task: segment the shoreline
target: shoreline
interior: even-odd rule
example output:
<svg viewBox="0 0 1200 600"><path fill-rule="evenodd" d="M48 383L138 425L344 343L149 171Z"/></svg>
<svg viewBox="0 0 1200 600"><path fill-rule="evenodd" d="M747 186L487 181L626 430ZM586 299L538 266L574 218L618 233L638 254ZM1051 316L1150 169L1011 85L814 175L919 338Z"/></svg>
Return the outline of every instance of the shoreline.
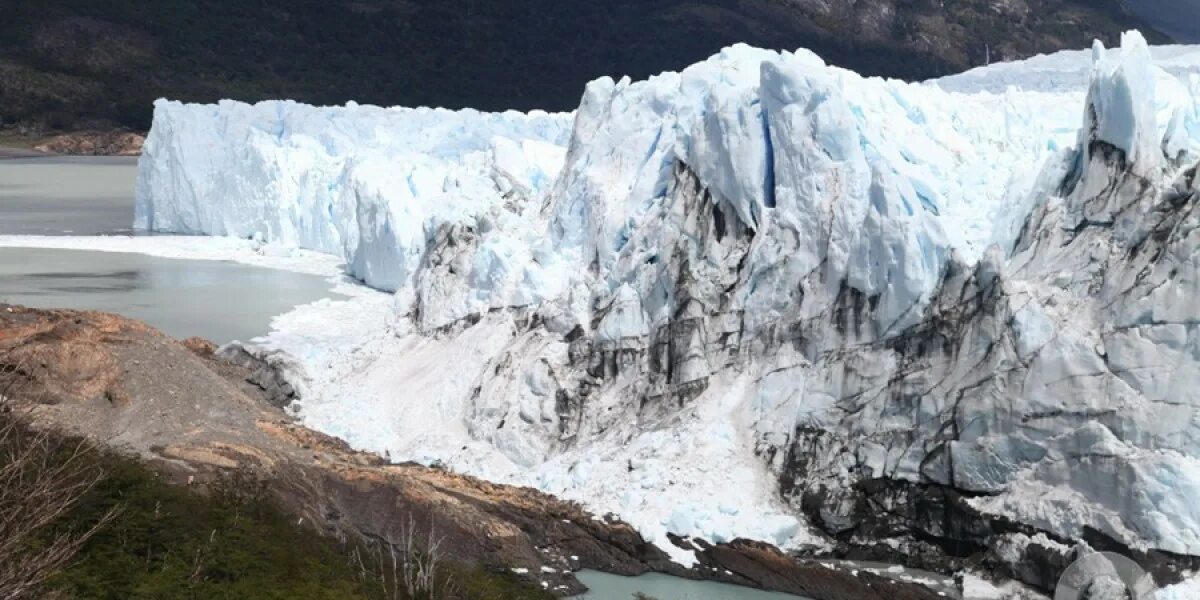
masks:
<svg viewBox="0 0 1200 600"><path fill-rule="evenodd" d="M17 135L0 132L0 159L21 158L34 158L48 156L140 156L147 132L140 132L123 129L85 130L60 132L38 135Z"/></svg>
<svg viewBox="0 0 1200 600"><path fill-rule="evenodd" d="M0 160L49 157L56 156L56 154L36 151L24 148L8 146L0 146Z"/></svg>
<svg viewBox="0 0 1200 600"><path fill-rule="evenodd" d="M247 265L326 277L339 282L346 276L343 269L344 260L339 257L318 252L227 237L161 234L63 235L0 234L0 248L33 248L141 254L163 258L199 260L229 261ZM368 286L358 286L373 291Z"/></svg>

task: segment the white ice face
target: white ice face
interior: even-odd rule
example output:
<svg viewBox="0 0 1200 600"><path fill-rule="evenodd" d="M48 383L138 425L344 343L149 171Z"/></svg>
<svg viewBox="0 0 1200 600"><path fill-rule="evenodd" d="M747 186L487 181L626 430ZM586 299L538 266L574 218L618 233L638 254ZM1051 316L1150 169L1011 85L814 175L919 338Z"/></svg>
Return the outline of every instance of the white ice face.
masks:
<svg viewBox="0 0 1200 600"><path fill-rule="evenodd" d="M344 256L354 275L374 287L391 291L412 286L428 240L441 225L457 224L470 228L498 227L505 206L525 204L551 184L560 169L571 120L570 114L518 113L488 114L470 110L383 108L370 106L316 107L290 102L264 102L254 105L225 101L216 106L188 105L160 100L155 107L155 121L139 171L135 228L251 238ZM521 258L503 255L508 248L492 248L495 264L487 265L495 274ZM498 284L482 274L479 287Z"/></svg>
<svg viewBox="0 0 1200 600"><path fill-rule="evenodd" d="M1200 47L1150 48L1133 32L1118 49L1060 53L919 84L880 80L828 66L810 52L778 53L736 45L691 68L638 82L602 79L589 84L574 115L305 106L289 102L200 106L159 101L140 167L137 226L154 230L247 237L341 255L354 276L396 297L357 312L344 306L310 307L282 320L268 346L294 355L300 414L312 425L393 457L439 460L476 474L534 485L622 515L660 542L668 531L718 540L746 535L784 544L806 540L796 507L804 492L824 488L823 528L853 526L852 483L869 478L936 483L983 495L977 505L1071 538L1088 524L1130 544L1200 555L1200 395L1200 276L1195 206L1200 200ZM338 337L323 331L340 323L351 333Z"/></svg>

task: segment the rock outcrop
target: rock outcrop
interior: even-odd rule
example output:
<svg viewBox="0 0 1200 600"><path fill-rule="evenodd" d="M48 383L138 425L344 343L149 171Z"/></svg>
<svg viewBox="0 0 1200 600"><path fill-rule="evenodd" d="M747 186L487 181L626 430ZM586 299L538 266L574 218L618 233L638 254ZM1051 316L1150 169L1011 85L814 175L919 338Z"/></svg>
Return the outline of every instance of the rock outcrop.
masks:
<svg viewBox="0 0 1200 600"><path fill-rule="evenodd" d="M145 138L143 134L120 130L95 131L60 134L34 146L36 151L52 154L102 156L137 156L141 154Z"/></svg>

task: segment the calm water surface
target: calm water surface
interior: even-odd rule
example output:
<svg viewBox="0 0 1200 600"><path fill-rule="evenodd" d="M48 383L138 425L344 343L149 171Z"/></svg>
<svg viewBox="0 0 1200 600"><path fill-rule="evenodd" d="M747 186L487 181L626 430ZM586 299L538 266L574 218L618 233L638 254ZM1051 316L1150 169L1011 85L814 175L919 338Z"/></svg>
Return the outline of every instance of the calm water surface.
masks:
<svg viewBox="0 0 1200 600"><path fill-rule="evenodd" d="M270 319L298 305L333 296L328 281L322 277L218 261L166 259L142 255L91 251L18 248L0 248L0 301L39 308L69 308L107 311L144 321L175 337L201 336L220 344L235 340L245 341L269 332Z"/></svg>
<svg viewBox="0 0 1200 600"><path fill-rule="evenodd" d="M132 225L137 161L135 157L38 157L0 160L0 234L49 235L88 235L129 233Z"/></svg>
<svg viewBox="0 0 1200 600"><path fill-rule="evenodd" d="M802 597L713 582L700 582L659 574L647 574L636 577L626 577L586 570L575 573L579 580L589 588L589 593L576 597L585 600L632 600L634 592L641 592L659 600L802 600Z"/></svg>
<svg viewBox="0 0 1200 600"><path fill-rule="evenodd" d="M141 255L75 250L0 248L0 301L40 308L90 309L117 313L148 323L175 337L201 336L218 343L254 338L269 332L270 319L301 304L332 296L329 283L323 277L217 261L167 259ZM0 160L0 234L47 235L96 235L129 233L132 225L137 159L122 157L43 157Z"/></svg>

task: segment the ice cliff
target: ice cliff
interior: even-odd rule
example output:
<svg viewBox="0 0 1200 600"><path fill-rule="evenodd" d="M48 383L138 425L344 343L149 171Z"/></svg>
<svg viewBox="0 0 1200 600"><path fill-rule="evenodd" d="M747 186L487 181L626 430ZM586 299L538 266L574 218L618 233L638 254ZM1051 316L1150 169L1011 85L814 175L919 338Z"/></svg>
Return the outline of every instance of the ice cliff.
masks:
<svg viewBox="0 0 1200 600"><path fill-rule="evenodd" d="M1030 535L950 518L964 510L995 516L1070 543L1097 532L1133 548L1200 556L1200 327L1200 176L1200 47L1152 49L1134 32L1117 48L1063 53L918 84L870 79L826 65L811 52L779 53L738 46L682 71L639 82L596 80L572 116L236 103L208 107L159 102L139 171L137 226L154 230L248 237L342 255L352 275L395 294L387 324L345 350L354 360L294 352L301 416L359 446L526 482L621 514L663 542L667 532L718 540L744 535L784 544L802 541L805 522L839 540L917 539L948 544L1026 543Z"/></svg>
<svg viewBox="0 0 1200 600"><path fill-rule="evenodd" d="M159 100L155 106L155 120L139 170L135 229L253 238L345 256L352 274L372 286L391 291L412 286L430 232L444 224L473 219L507 203L528 204L527 199L552 183L562 163L562 147L569 133L570 115L539 113L487 113L433 109L381 108L372 106L314 107L288 101L248 104L226 101L214 106L184 104Z"/></svg>

